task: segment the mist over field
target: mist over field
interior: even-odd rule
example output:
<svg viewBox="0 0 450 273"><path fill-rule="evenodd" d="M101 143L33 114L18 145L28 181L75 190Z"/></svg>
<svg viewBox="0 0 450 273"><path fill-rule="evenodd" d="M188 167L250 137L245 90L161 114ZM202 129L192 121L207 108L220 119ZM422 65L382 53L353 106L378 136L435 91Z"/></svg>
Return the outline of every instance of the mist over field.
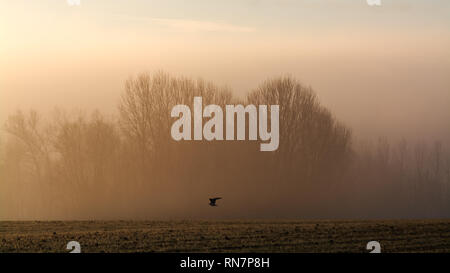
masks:
<svg viewBox="0 0 450 273"><path fill-rule="evenodd" d="M81 1L81 6L68 6L66 1L0 1L0 216L0 220L59 219L198 219L273 218L442 218L450 216L450 27L449 1L383 1L382 7L370 7L363 1L190 1L189 5L181 1ZM192 106L193 96L202 96L204 105L249 104L280 105L280 146L275 152L259 152L260 141L174 141L170 135L170 127L176 119L169 117L172 107L180 103ZM223 196L217 208L208 207L208 197Z"/></svg>
<svg viewBox="0 0 450 273"><path fill-rule="evenodd" d="M382 137L375 143L356 144L350 128L335 118L330 111L321 105L314 91L290 77L273 78L264 82L244 99L235 98L229 90L205 81L173 76L160 72L152 75L141 74L128 80L118 104L118 116L106 117L98 111L87 114L57 110L50 116L43 116L34 111L25 112L19 111L8 118L5 129L9 136L3 146L2 171L2 218L7 219L70 219L225 218L302 218L447 217L449 213L450 193L450 154L447 146L438 141L431 143L409 143L406 139L393 143ZM193 97L202 97L204 105L215 104L225 109L225 105L280 105L280 141L278 149L272 152L261 152L257 141L173 140L169 131L175 119L169 116L171 109L178 104L188 105L193 110ZM206 204L210 196L223 196L218 209L213 210ZM246 140L250 134L248 121L246 127Z"/></svg>

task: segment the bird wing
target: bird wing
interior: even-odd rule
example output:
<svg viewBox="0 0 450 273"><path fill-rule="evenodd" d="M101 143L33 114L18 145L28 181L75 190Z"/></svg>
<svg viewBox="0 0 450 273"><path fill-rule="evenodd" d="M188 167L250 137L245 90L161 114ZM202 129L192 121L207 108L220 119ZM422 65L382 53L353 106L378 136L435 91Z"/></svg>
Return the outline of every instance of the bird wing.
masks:
<svg viewBox="0 0 450 273"><path fill-rule="evenodd" d="M221 197L218 197L214 198L209 199L213 202L217 201L215 200L223 199Z"/></svg>

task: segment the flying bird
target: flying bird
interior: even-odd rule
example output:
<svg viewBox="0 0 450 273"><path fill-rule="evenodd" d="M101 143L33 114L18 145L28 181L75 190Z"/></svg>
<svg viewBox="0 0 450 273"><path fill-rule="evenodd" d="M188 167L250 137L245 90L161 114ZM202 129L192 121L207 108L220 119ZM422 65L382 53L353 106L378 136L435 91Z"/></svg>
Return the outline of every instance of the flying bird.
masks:
<svg viewBox="0 0 450 273"><path fill-rule="evenodd" d="M215 197L217 198L211 198L209 199L210 201L209 205L212 206L217 206L216 201L223 198L219 197Z"/></svg>

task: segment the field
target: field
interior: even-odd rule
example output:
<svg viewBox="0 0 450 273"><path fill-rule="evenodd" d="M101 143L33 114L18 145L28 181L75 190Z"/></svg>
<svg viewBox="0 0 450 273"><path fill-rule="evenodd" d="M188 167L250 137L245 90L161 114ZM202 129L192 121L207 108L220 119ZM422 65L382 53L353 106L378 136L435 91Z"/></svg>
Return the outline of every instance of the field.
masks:
<svg viewBox="0 0 450 273"><path fill-rule="evenodd" d="M315 220L258 221L73 221L50 222L44 221L14 222L0 222L0 252L67 252L66 247L68 242L74 240L80 243L82 252L369 252L366 248L367 242L374 240L381 242L381 252L450 252L450 220L408 220L362 221Z"/></svg>

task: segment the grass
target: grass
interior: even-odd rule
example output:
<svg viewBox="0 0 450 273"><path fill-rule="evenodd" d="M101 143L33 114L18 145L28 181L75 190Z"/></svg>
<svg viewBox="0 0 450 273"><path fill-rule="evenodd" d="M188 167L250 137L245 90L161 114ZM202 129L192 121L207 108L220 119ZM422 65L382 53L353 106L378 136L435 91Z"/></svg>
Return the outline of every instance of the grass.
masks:
<svg viewBox="0 0 450 273"><path fill-rule="evenodd" d="M79 241L82 252L296 252L369 252L366 248L367 242L374 240L381 242L381 252L450 252L450 220L399 220L363 221L314 220L256 221L54 221L30 221L16 222L8 221L0 222L0 252L68 252L65 247L70 240Z"/></svg>

